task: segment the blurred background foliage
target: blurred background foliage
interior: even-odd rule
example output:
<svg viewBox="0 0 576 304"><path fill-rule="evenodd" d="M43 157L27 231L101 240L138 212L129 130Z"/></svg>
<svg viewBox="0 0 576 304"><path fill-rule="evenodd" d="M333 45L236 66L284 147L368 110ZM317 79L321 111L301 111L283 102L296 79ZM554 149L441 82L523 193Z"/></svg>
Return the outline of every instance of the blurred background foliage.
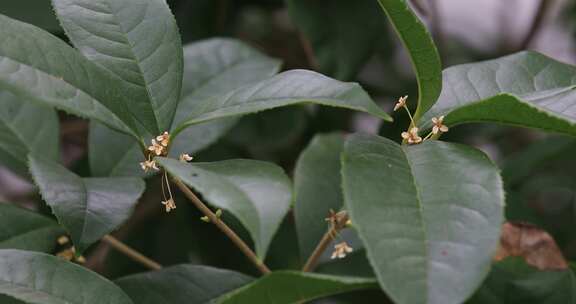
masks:
<svg viewBox="0 0 576 304"><path fill-rule="evenodd" d="M283 69L303 68L316 70L338 79L360 82L389 113L398 96L409 95L414 102L417 88L408 57L393 34L375 0L168 0L179 26L184 44L212 37L231 37L239 39L284 62ZM533 49L565 62L576 63L576 2L569 0L411 0L411 5L435 37L445 66L494 58L525 49ZM576 169L576 139L531 130L500 126L476 124L453 128L443 139L470 144L483 150L502 168L507 190L507 219L537 224L553 235L567 259L576 259ZM199 161L245 158L261 159L281 164L290 175L300 153L315 134L335 131L376 133L397 140L409 123L404 113L396 113L394 123L385 123L364 114L341 110L307 106L280 109L244 117L221 140L194 156ZM132 219L117 232L118 237L165 265L180 263L206 264L255 274L238 251L214 227L199 220L200 213L186 204L180 204L177 212L166 215L158 210L158 179L150 178L147 190ZM59 112L62 161L82 176L90 175L87 154L88 122ZM48 0L0 0L0 13L37 25L65 39ZM298 269L301 265L293 218L288 216L274 241L267 262L271 268ZM101 244L88 251L88 266L112 278L144 270L132 261ZM38 199L27 180L0 167L0 200L17 203L50 214L45 206L37 204ZM351 273L370 276L370 270L363 255L359 254L345 260L322 265L318 270L329 273ZM340 297L330 303L348 303L349 299L384 297L371 291ZM241 232L242 227L234 222L234 218L224 214L225 220ZM504 264L494 272L509 271L513 265Z"/></svg>

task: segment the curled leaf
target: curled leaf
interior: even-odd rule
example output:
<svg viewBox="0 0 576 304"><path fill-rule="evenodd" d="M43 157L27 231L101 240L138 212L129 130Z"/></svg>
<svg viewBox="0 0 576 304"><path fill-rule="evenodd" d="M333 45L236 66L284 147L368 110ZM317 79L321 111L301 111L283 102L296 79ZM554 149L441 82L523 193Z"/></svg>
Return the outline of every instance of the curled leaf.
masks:
<svg viewBox="0 0 576 304"><path fill-rule="evenodd" d="M522 257L526 263L540 270L562 270L568 268L568 264L562 254L553 238L545 231L531 224L523 223L512 223L508 222L503 224L499 247L494 259L496 261L500 261L507 257L513 256L516 257Z"/></svg>

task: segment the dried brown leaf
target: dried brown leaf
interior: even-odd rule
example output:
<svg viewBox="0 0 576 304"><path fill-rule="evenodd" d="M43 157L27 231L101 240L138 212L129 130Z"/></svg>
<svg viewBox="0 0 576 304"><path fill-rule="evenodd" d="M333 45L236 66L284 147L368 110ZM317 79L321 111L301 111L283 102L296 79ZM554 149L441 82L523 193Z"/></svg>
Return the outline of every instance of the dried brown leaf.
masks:
<svg viewBox="0 0 576 304"><path fill-rule="evenodd" d="M499 247L494 259L496 262L510 256L517 257L521 257L530 265L535 267L540 270L562 270L568 268L568 264L562 254L553 238L545 231L533 225L525 223L512 223L508 222L503 224Z"/></svg>

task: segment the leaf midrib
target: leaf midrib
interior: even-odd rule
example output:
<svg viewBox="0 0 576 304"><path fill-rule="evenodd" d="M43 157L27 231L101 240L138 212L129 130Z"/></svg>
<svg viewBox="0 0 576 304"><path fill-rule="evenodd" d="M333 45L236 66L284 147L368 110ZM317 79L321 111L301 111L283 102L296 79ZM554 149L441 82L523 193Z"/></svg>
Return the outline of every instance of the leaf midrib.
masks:
<svg viewBox="0 0 576 304"><path fill-rule="evenodd" d="M93 62L100 66L123 81L135 85L142 87L145 91L147 96L150 103L155 103L154 98L152 98L152 95L148 86L148 82L138 59L135 55L134 52L135 47L127 36L128 32L118 20L116 13L111 7L111 4L109 0L102 2L107 6L108 12L107 12L112 18L114 23L120 30L122 35L121 36L130 50L130 54L132 58L129 59L124 57L123 58L131 61L135 64L138 69L139 75L142 82L141 84L137 84L125 79L121 76L117 74L106 66L95 61ZM153 114L156 126L159 126L157 114L154 107L150 107L151 111ZM93 9L84 7L79 5L76 1L74 4L87 10L94 11ZM144 20L140 20L137 25L134 26L134 29L138 27L142 22ZM149 10L148 9L148 2L143 2L146 6L145 11ZM66 35L69 37L74 37L74 35ZM107 38L101 37L105 39Z"/></svg>
<svg viewBox="0 0 576 304"><path fill-rule="evenodd" d="M426 288L423 292L425 295L426 302L428 302L428 297L429 289L431 289L430 284L429 276L430 268L430 252L428 234L424 213L422 199L416 178L413 170L414 166L410 159L408 151L409 147L407 146L401 146L400 149L408 165L412 183L415 193L416 197L416 201L418 205L418 210L420 217L422 225L422 230L424 237L425 261L426 265L425 270L425 274Z"/></svg>

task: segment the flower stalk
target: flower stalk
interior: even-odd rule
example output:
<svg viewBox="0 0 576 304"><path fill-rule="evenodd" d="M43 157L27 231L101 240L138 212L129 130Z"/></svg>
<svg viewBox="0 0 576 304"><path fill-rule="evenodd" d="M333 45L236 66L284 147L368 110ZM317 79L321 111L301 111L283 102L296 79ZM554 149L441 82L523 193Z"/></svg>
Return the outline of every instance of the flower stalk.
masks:
<svg viewBox="0 0 576 304"><path fill-rule="evenodd" d="M324 235L306 262L302 270L304 272L312 272L317 265L320 258L334 239L335 239L340 231L348 226L350 223L349 217L346 211L341 211L337 213L331 210L329 216L326 220L331 224L328 230Z"/></svg>

